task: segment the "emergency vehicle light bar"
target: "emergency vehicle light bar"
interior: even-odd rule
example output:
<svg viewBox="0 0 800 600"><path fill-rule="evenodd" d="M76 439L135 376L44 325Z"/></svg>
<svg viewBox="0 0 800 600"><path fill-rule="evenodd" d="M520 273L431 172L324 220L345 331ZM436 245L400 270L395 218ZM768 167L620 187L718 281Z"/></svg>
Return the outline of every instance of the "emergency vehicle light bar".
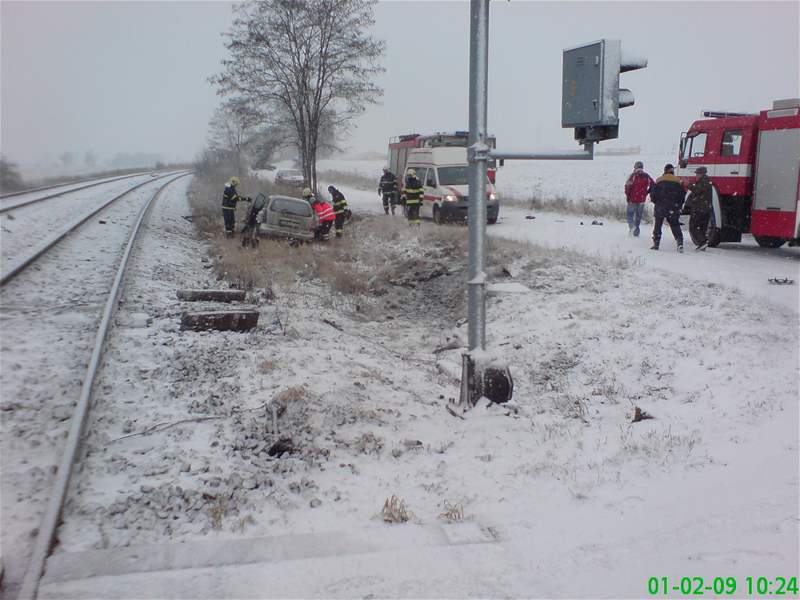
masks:
<svg viewBox="0 0 800 600"><path fill-rule="evenodd" d="M738 112L716 111L703 111L702 116L709 118L717 118L734 117L753 116L757 116L753 113Z"/></svg>

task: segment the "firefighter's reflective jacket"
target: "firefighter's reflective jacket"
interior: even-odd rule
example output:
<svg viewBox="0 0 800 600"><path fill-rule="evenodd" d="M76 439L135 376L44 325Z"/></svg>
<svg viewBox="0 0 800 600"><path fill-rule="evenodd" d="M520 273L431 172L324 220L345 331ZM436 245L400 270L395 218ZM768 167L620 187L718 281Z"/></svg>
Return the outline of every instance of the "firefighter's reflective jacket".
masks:
<svg viewBox="0 0 800 600"><path fill-rule="evenodd" d="M236 187L229 182L225 186L223 194L222 205L223 210L235 210L237 202L243 199L237 194Z"/></svg>
<svg viewBox="0 0 800 600"><path fill-rule="evenodd" d="M406 179L404 193L406 200L406 205L421 204L424 192L424 188L419 180L416 176L408 176Z"/></svg>
<svg viewBox="0 0 800 600"><path fill-rule="evenodd" d="M334 215L343 214L347 207L347 202L344 195L337 189L333 188L330 192L332 197L333 203Z"/></svg>
<svg viewBox="0 0 800 600"><path fill-rule="evenodd" d="M397 191L397 179L395 175L389 171L386 171L382 176L379 183L379 192L383 194L389 194L393 193Z"/></svg>

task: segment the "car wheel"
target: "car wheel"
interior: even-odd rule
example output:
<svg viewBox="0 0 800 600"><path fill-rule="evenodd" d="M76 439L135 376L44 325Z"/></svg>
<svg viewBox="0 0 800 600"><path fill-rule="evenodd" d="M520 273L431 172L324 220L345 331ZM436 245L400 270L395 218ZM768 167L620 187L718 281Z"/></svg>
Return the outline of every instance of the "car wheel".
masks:
<svg viewBox="0 0 800 600"><path fill-rule="evenodd" d="M440 211L439 207L434 205L433 210L433 220L437 225L441 225L442 223L441 211Z"/></svg>
<svg viewBox="0 0 800 600"><path fill-rule="evenodd" d="M769 236L753 236L759 246L767 248L778 248L785 244L785 240L780 238Z"/></svg>

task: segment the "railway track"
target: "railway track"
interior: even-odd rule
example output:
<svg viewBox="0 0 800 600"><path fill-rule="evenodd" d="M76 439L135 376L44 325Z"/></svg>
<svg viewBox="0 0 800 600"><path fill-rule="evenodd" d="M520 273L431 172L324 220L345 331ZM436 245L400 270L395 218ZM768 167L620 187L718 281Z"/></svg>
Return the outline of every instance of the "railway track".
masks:
<svg viewBox="0 0 800 600"><path fill-rule="evenodd" d="M72 220L66 227L47 237L22 256L13 258L9 261L3 260L4 264L10 261L10 265L3 264L3 270L0 274L0 287L5 285L68 235L76 230L88 220L117 201L127 197L133 192L146 185L158 180L174 176L176 172L158 176L138 183L122 192L103 202L98 206ZM42 197L25 203L26 205L74 192L84 188ZM102 184L94 184L86 187L94 187ZM107 181L102 183L111 183Z"/></svg>
<svg viewBox="0 0 800 600"><path fill-rule="evenodd" d="M54 541L75 460L79 453L83 429L90 409L93 385L103 354L104 342L122 289L127 267L143 224L147 222L152 207L167 187L175 181L190 174L190 171L166 175L140 183L108 201L88 215L83 215L62 232L49 238L34 255L29 255L13 273L9 271L3 275L3 285L21 273L45 254L54 258L48 263L57 263L58 254L47 252L94 215L105 209L112 209L120 213L135 214L134 218L124 217L118 220L118 230L126 230L124 249L114 269L117 253L105 254L113 261L104 276L108 278L108 271L114 271L113 282L105 298L85 375L83 378L77 403L69 420L69 428L65 442L60 438L57 443L64 448L56 448L59 463L44 514L37 532L29 564L20 589L19 598L35 598L40 577ZM114 206L115 201L159 179L167 179L142 201L141 207L125 204ZM25 295L20 290L36 288L41 284L35 280L41 277L48 278L51 272L59 272L59 264L50 264L50 273L45 269L32 274L32 283L28 279L16 281L10 295L15 299ZM18 436L17 426L6 423L6 435ZM77 311L93 310L94 302L73 307ZM55 337L62 339L76 337L62 329ZM17 309L4 300L4 312ZM99 266L94 266L94 281L98 281ZM79 276L79 281L88 280L88 276ZM42 356L42 363L47 364L47 356ZM51 310L53 306L52 302L44 309ZM51 433L52 439L61 437ZM75 245L80 238L70 237L76 240ZM12 364L12 369L19 366ZM21 554L24 549L17 549ZM22 455L27 457L23 450Z"/></svg>
<svg viewBox="0 0 800 600"><path fill-rule="evenodd" d="M99 180L91 180L82 185L32 198L17 200L13 200L0 204L0 214L32 204L62 196L95 187L108 184L113 182L146 175L150 172L145 171L143 172ZM73 185L77 185L85 182L74 182L70 184L61 184L6 194L0 197L0 201L4 201L8 198L14 198L20 196L37 193Z"/></svg>

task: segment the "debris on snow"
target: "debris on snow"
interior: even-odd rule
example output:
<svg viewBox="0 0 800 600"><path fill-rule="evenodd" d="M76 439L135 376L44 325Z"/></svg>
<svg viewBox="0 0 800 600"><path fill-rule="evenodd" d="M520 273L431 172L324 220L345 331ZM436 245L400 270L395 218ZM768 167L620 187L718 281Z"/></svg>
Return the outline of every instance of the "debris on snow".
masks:
<svg viewBox="0 0 800 600"><path fill-rule="evenodd" d="M645 411L644 411L639 407L635 405L634 410L633 418L631 422L634 423L639 422L643 420L653 419L654 417Z"/></svg>

